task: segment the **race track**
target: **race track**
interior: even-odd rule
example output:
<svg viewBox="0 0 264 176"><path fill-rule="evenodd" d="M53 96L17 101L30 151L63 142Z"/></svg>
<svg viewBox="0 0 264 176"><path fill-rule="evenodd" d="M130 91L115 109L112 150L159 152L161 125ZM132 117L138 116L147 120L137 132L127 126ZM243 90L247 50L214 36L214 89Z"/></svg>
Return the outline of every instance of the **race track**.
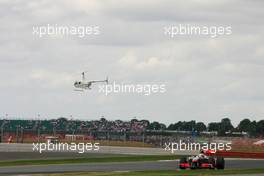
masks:
<svg viewBox="0 0 264 176"><path fill-rule="evenodd" d="M17 175L26 174L49 173L57 173L91 171L132 171L155 170L177 170L178 161L149 161L147 162L133 162L111 163L94 163L72 164L50 165L21 166L10 166L0 167L0 175ZM32 145L28 144L0 144L0 161L16 160L39 159L73 158L88 157L104 157L118 154L118 155L122 154L129 155L133 154L140 155L160 155L169 154L169 152L164 150L160 148L147 148L125 147L119 147L101 146L99 151L95 152L89 152L82 154L71 152L49 152L40 154L40 153L32 151ZM264 168L264 160L244 159L226 159L226 168L229 169ZM173 154L178 155L194 154L198 151L188 152L189 151L184 152L179 152Z"/></svg>
<svg viewBox="0 0 264 176"><path fill-rule="evenodd" d="M26 166L16 166L4 167L0 167L0 175L7 175L24 174L47 173L62 173L66 172L97 171L132 171L155 170L176 170L177 168L178 161L153 161L151 162L134 162L112 163L98 163L76 164L54 165L48 165ZM226 162L226 169L235 169L244 168L242 169L251 168L264 168L264 160L251 160L247 159L243 160L228 159Z"/></svg>

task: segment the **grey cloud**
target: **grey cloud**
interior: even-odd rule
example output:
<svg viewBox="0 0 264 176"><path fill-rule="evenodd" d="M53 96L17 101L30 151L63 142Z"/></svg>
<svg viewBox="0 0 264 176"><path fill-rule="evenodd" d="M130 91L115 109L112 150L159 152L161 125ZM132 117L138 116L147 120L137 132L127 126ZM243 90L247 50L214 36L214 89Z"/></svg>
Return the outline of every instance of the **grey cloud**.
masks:
<svg viewBox="0 0 264 176"><path fill-rule="evenodd" d="M114 119L118 118L126 120L135 116L152 120L158 120L167 123L183 120L199 119L206 122L214 120L216 121L225 116L231 117L236 124L242 118L262 119L263 112L263 91L264 86L262 79L264 62L263 27L261 20L264 16L261 6L261 1L222 1L216 2L206 1L202 3L173 1L129 1L122 3L115 1L80 1L7 1L0 3L0 32L0 78L2 82L0 86L0 95L5 101L1 103L0 110L2 114L8 113L12 116L34 117L38 114L45 117L67 116L72 115L77 118L85 118L94 119L103 115L107 118ZM161 95L145 96L130 94L114 94L107 97L98 93L96 88L89 92L82 94L74 92L72 83L79 79L81 71L87 71L87 79L103 79L108 75L111 81L138 83L150 82L155 83L166 83L167 92ZM163 35L163 26L177 24L181 21L201 25L233 25L233 34L229 36L223 36L213 39L204 36L196 37L183 36L171 39ZM70 37L50 37L38 38L32 35L32 26L43 25L48 24L78 25L100 25L102 32L101 36L82 38Z"/></svg>

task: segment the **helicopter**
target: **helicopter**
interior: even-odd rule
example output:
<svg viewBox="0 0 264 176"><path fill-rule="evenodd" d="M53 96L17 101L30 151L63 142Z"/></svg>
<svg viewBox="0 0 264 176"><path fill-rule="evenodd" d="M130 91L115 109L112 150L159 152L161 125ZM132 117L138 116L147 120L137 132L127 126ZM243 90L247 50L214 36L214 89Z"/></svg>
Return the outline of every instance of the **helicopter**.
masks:
<svg viewBox="0 0 264 176"><path fill-rule="evenodd" d="M86 81L85 76L85 72L80 73L82 74L82 81L75 81L74 84L75 89L76 87L75 91L83 91L88 89L90 90L93 83L106 82L104 83L108 84L108 77L104 80L98 80Z"/></svg>

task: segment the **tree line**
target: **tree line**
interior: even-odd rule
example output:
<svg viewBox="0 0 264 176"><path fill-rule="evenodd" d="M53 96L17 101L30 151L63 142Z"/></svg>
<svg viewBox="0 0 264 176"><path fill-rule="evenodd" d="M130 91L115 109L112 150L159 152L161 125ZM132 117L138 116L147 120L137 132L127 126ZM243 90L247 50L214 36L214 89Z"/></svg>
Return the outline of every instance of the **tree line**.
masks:
<svg viewBox="0 0 264 176"><path fill-rule="evenodd" d="M206 132L204 131L211 132L217 132L218 136L225 136L231 133L237 132L238 133L242 133L242 132L246 133L250 136L253 137L257 137L264 136L264 120L256 121L255 120L251 121L251 120L246 118L246 119L241 120L239 124L235 127L232 124L231 120L228 118L224 118L219 122L212 122L207 125L202 122L197 122L193 120L189 121L180 121L176 123L171 124L167 126L164 124L157 122L153 122L148 125L148 129L151 130L161 130L182 131L189 131Z"/></svg>

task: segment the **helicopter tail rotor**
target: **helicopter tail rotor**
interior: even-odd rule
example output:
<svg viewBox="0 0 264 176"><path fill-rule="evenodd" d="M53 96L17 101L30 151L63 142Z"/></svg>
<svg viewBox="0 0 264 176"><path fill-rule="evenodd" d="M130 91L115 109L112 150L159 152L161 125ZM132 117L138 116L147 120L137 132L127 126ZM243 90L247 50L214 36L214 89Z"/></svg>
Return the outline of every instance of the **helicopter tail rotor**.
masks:
<svg viewBox="0 0 264 176"><path fill-rule="evenodd" d="M108 85L109 81L108 76L105 81Z"/></svg>

